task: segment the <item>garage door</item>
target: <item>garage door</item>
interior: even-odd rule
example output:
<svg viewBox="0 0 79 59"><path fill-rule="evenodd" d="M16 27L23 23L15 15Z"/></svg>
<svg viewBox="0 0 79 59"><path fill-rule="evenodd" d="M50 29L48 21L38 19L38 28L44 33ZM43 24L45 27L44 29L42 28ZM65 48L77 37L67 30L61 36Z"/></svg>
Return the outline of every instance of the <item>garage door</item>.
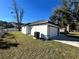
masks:
<svg viewBox="0 0 79 59"><path fill-rule="evenodd" d="M57 28L55 27L49 27L49 37L52 37L57 35Z"/></svg>

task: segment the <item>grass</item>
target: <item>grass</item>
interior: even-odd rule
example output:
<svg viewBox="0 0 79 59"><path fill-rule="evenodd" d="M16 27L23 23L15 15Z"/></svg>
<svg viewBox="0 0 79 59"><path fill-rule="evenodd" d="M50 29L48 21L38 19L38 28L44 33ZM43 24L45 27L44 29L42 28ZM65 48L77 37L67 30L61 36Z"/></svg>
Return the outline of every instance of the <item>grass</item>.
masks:
<svg viewBox="0 0 79 59"><path fill-rule="evenodd" d="M16 39L19 44L17 47L15 47L11 46L10 48L6 49L0 49L0 59L79 59L79 48L78 48L68 45L53 41L44 41L40 40L36 39L38 40L33 39L33 37L32 36L24 35L19 32L11 32L9 36L6 37L6 38L10 36L11 35ZM8 41L10 41L12 43L17 42L13 39L9 39Z"/></svg>
<svg viewBox="0 0 79 59"><path fill-rule="evenodd" d="M70 34L75 35L79 35L79 32L70 32Z"/></svg>
<svg viewBox="0 0 79 59"><path fill-rule="evenodd" d="M79 32L69 32L71 33L67 34L68 36L75 37L79 37Z"/></svg>

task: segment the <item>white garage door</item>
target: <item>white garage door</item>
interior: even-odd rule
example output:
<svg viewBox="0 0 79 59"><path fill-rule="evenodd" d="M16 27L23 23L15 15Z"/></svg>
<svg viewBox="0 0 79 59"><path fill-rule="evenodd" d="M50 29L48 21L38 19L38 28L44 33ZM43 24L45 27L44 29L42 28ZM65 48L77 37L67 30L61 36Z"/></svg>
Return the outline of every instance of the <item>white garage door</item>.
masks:
<svg viewBox="0 0 79 59"><path fill-rule="evenodd" d="M57 28L55 27L49 27L49 37L52 37L57 35Z"/></svg>

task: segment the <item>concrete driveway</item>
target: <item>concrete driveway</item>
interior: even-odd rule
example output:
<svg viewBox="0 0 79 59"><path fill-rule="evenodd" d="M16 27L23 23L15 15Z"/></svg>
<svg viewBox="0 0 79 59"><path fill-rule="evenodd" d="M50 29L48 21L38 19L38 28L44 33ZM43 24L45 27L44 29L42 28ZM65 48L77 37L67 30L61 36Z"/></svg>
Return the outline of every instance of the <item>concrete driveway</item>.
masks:
<svg viewBox="0 0 79 59"><path fill-rule="evenodd" d="M77 47L79 47L79 38L75 38L67 36L63 34L61 34L58 36L53 37L54 42L55 41L67 44ZM56 40L54 40L54 39L55 39Z"/></svg>
<svg viewBox="0 0 79 59"><path fill-rule="evenodd" d="M74 41L70 41L60 40L55 40L53 41L59 42L70 45L77 47L79 47L79 42Z"/></svg>

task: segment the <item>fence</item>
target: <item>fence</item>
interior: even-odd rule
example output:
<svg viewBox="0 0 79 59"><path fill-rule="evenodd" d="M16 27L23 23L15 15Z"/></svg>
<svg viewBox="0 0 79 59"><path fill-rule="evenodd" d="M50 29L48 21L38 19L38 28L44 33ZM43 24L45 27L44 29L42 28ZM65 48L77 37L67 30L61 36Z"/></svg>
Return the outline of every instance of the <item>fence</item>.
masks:
<svg viewBox="0 0 79 59"><path fill-rule="evenodd" d="M8 28L6 29L0 29L0 37L2 37L5 33L14 31L18 31L17 30L16 28Z"/></svg>

